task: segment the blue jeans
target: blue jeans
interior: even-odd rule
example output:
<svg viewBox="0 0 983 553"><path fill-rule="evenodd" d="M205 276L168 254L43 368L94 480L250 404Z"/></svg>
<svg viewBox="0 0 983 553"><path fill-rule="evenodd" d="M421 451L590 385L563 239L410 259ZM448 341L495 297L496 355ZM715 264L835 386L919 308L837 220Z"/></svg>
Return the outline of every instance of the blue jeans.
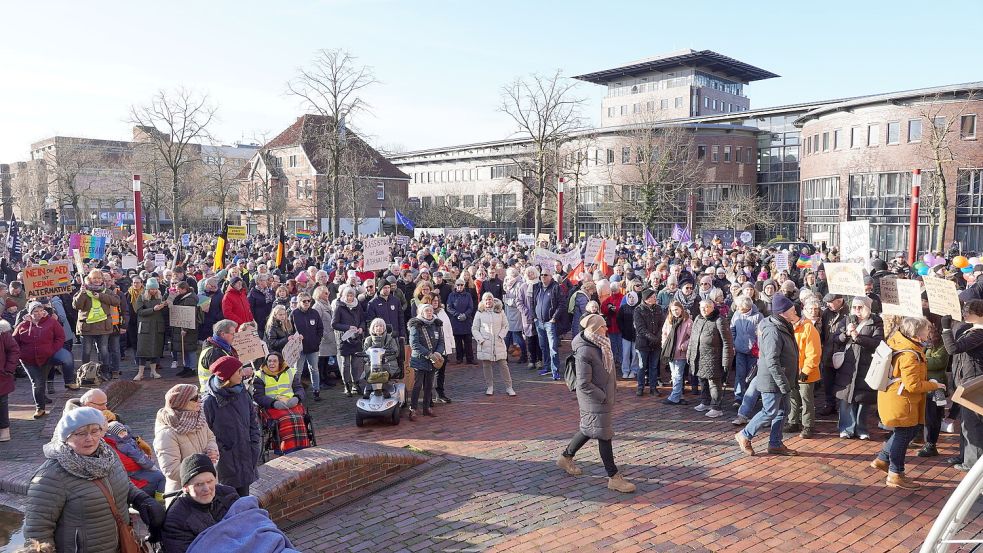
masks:
<svg viewBox="0 0 983 553"><path fill-rule="evenodd" d="M129 477L141 480L145 480L148 482L141 490L153 497L156 492L163 492L164 490L166 479L161 471L153 469L149 470L143 469L129 473Z"/></svg>
<svg viewBox="0 0 983 553"><path fill-rule="evenodd" d="M107 341L110 370L115 374L120 372L121 355L120 342L120 334L110 334Z"/></svg>
<svg viewBox="0 0 983 553"><path fill-rule="evenodd" d="M45 389L48 372L50 369L50 365L46 364L42 366L31 365L22 361L21 363L27 374L31 382L33 400L37 410L46 410L45 393Z"/></svg>
<svg viewBox="0 0 983 553"><path fill-rule="evenodd" d="M920 427L916 425L909 427L895 427L891 435L885 443L882 449L878 454L878 459L889 462L889 471L893 473L900 474L904 474L904 464L906 452L909 444L917 434Z"/></svg>
<svg viewBox="0 0 983 553"><path fill-rule="evenodd" d="M65 386L76 382L76 375L74 358L71 352L63 347L52 356L51 361L52 365L61 365L63 378ZM54 381L54 371L49 371L48 378L49 383Z"/></svg>
<svg viewBox="0 0 983 553"><path fill-rule="evenodd" d="M82 345L82 364L90 362L93 345L98 349L99 361L104 367L104 373L110 371L111 362L108 349L109 335L86 335L81 337Z"/></svg>
<svg viewBox="0 0 983 553"><path fill-rule="evenodd" d="M675 359L670 361L670 365L672 388L668 401L677 402L682 399L684 381L684 373L687 361L684 359Z"/></svg>
<svg viewBox="0 0 983 553"><path fill-rule="evenodd" d="M741 402L746 392L747 385L746 382L748 376L756 365L758 359L749 354L737 352L735 359L735 373L734 390L736 402Z"/></svg>
<svg viewBox="0 0 983 553"><path fill-rule="evenodd" d="M620 333L610 333L609 337L616 370L622 363L622 339Z"/></svg>
<svg viewBox="0 0 983 553"><path fill-rule="evenodd" d="M739 415L749 419L751 418L757 406L758 401L761 396L757 389L756 383L756 379L752 379L744 393L738 412Z"/></svg>
<svg viewBox="0 0 983 553"><path fill-rule="evenodd" d="M621 340L621 371L623 376L627 377L632 373L637 373L639 366L638 357L637 359L634 343L623 338Z"/></svg>
<svg viewBox="0 0 983 553"><path fill-rule="evenodd" d="M654 350L652 351L638 351L639 364L639 368L636 379L638 390L644 390L646 383L646 375L648 378L648 386L652 392L656 392L660 357L660 351Z"/></svg>
<svg viewBox="0 0 983 553"><path fill-rule="evenodd" d="M560 372L558 355L559 337L557 334L555 323L537 321L536 325L540 348L542 352L544 365L544 369L549 368L554 377L559 377Z"/></svg>
<svg viewBox="0 0 983 553"><path fill-rule="evenodd" d="M741 432L743 436L749 440L753 438L760 428L770 423L769 448L779 448L783 446L783 425L788 412L788 398L786 394L765 392L761 394L763 408L752 418Z"/></svg>
<svg viewBox="0 0 983 553"><path fill-rule="evenodd" d="M302 353L297 363L298 374L302 376L306 367L309 369L311 376L311 381L312 389L316 394L320 389L320 377L318 369L318 351L307 353Z"/></svg>
<svg viewBox="0 0 983 553"><path fill-rule="evenodd" d="M526 363L528 360L527 346L526 341L521 331L511 331L505 336L506 346L510 347L514 344L520 346L520 356L518 362L522 363Z"/></svg>
<svg viewBox="0 0 983 553"><path fill-rule="evenodd" d="M838 428L839 432L845 432L854 437L862 435L869 435L867 424L868 413L870 406L859 403L849 403L844 400L838 400L839 408Z"/></svg>

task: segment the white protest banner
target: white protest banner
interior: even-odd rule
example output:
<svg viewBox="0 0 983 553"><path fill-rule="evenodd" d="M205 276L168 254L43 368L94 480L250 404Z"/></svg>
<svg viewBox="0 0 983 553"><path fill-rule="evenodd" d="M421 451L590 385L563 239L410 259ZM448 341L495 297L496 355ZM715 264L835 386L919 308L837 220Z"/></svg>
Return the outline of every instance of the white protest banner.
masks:
<svg viewBox="0 0 983 553"><path fill-rule="evenodd" d="M227 238L230 240L244 240L247 235L246 231L246 227L241 225L227 225Z"/></svg>
<svg viewBox="0 0 983 553"><path fill-rule="evenodd" d="M161 253L154 254L154 263L156 267L162 268L166 266L166 258L165 254Z"/></svg>
<svg viewBox="0 0 983 553"><path fill-rule="evenodd" d="M892 278L882 278L880 286L883 313L904 316L919 317L923 316L921 297L921 285L915 280Z"/></svg>
<svg viewBox="0 0 983 553"><path fill-rule="evenodd" d="M284 359L288 366L293 367L297 367L297 364L301 356L303 348L303 340L297 339L290 339L284 347L282 351Z"/></svg>
<svg viewBox="0 0 983 553"><path fill-rule="evenodd" d="M565 270L568 267L572 268L577 266L581 261L581 252L576 247L570 251L564 254L560 254L559 258L563 265Z"/></svg>
<svg viewBox="0 0 983 553"><path fill-rule="evenodd" d="M106 238L111 240L113 237L113 232L111 229L93 228L89 235L96 237L101 237Z"/></svg>
<svg viewBox="0 0 983 553"><path fill-rule="evenodd" d="M830 242L830 232L818 232L811 235L811 242L814 244L819 244L823 242Z"/></svg>
<svg viewBox="0 0 983 553"><path fill-rule="evenodd" d="M823 265L827 276L828 288L830 293L852 296L865 296L863 265L859 263L827 263Z"/></svg>
<svg viewBox="0 0 983 553"><path fill-rule="evenodd" d="M559 259L559 256L553 252L542 248L536 248L533 253L531 263L539 266L544 269L552 269L555 261Z"/></svg>
<svg viewBox="0 0 983 553"><path fill-rule="evenodd" d="M519 233L518 236L518 242L523 245L528 246L535 246L536 242L535 236L531 234L523 234Z"/></svg>
<svg viewBox="0 0 983 553"><path fill-rule="evenodd" d="M405 235L400 235L396 237L396 243L401 246L405 247L405 246L409 245L410 239L410 237Z"/></svg>
<svg viewBox="0 0 983 553"><path fill-rule="evenodd" d="M858 262L865 263L869 260L870 252L870 224L869 220L858 220L856 221L844 221L840 223L840 259L845 262Z"/></svg>
<svg viewBox="0 0 983 553"><path fill-rule="evenodd" d="M70 292L72 283L71 274L71 262L66 260L47 263L43 265L33 265L26 267L23 271L23 282L27 298L37 298L58 295Z"/></svg>
<svg viewBox="0 0 983 553"><path fill-rule="evenodd" d="M935 314L942 315L949 315L955 320L962 321L961 307L956 286L954 282L941 278L926 276L923 280L927 293L930 311Z"/></svg>
<svg viewBox="0 0 983 553"><path fill-rule="evenodd" d="M596 237L592 237L588 239L584 257L585 262L589 263L593 263L601 246L602 240L605 244L605 252L604 259L606 263L613 264L616 256L616 241L612 239L605 240Z"/></svg>
<svg viewBox="0 0 983 553"><path fill-rule="evenodd" d="M363 241L363 247L364 263L362 269L364 271L372 271L385 269L388 267L391 254L389 239L385 237L367 238Z"/></svg>
<svg viewBox="0 0 983 553"><path fill-rule="evenodd" d="M169 310L169 323L171 327L187 329L196 329L196 314L197 306L170 305Z"/></svg>
<svg viewBox="0 0 983 553"><path fill-rule="evenodd" d="M789 252L786 250L779 250L775 255L775 263L776 271L781 272L790 270L789 259Z"/></svg>
<svg viewBox="0 0 983 553"><path fill-rule="evenodd" d="M139 263L139 259L134 255L124 255L121 261L121 265L122 269L134 269L138 267Z"/></svg>
<svg viewBox="0 0 983 553"><path fill-rule="evenodd" d="M235 333L232 344L238 356L239 360L243 363L248 363L256 359L265 358L268 352L267 346L259 337L255 328L250 326Z"/></svg>

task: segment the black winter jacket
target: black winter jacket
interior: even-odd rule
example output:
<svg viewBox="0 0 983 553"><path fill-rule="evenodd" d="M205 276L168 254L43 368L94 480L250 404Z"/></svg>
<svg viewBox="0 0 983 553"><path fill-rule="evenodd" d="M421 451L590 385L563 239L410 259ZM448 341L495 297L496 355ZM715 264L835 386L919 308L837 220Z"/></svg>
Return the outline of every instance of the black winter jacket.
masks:
<svg viewBox="0 0 983 553"><path fill-rule="evenodd" d="M300 308L293 310L290 315L296 332L300 334L303 338L303 353L311 353L319 351L321 340L325 331L320 313L311 307L306 312Z"/></svg>
<svg viewBox="0 0 983 553"><path fill-rule="evenodd" d="M167 511L164 526L162 543L165 553L185 553L196 537L210 527L222 520L232 505L239 497L235 489L229 486L217 484L214 497L211 503L206 505L200 504L184 492L172 502Z"/></svg>
<svg viewBox="0 0 983 553"><path fill-rule="evenodd" d="M665 317L661 309L658 305L650 306L641 301L635 308L633 314L633 328L635 335L635 346L638 351L643 351L648 352L661 350L661 332Z"/></svg>

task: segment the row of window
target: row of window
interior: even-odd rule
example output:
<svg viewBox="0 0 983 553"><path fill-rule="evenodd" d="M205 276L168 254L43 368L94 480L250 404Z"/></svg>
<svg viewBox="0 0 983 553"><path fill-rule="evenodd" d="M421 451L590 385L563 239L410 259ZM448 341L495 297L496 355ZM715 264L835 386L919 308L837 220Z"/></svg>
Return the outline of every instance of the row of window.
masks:
<svg viewBox="0 0 983 553"><path fill-rule="evenodd" d="M646 113L654 113L656 110L656 102L653 100L644 103L644 105L640 102L632 104L630 108L631 114L639 114L643 112L643 108ZM629 105L622 105L619 107L609 106L607 110L607 115L609 118L619 116L629 116ZM673 108L684 108L684 97L677 97L673 99ZM669 99L660 99L658 109L663 110L669 109Z"/></svg>
<svg viewBox="0 0 983 553"><path fill-rule="evenodd" d="M474 168L472 169L464 169L435 171L417 172L411 173L412 181L415 184L437 183L448 182L472 182L482 178L479 172L481 168ZM490 172L489 178L495 178Z"/></svg>
<svg viewBox="0 0 983 553"><path fill-rule="evenodd" d="M754 148L743 148L739 146L734 149L734 155L732 160L732 145L712 145L710 148L710 163L716 163L720 162L727 163L733 162L740 163L754 163ZM697 145L697 158L701 160L706 159L707 149L706 145Z"/></svg>
<svg viewBox="0 0 983 553"><path fill-rule="evenodd" d="M874 147L878 146L883 137L886 145L895 145L901 143L902 131L902 121L891 121L886 123L886 133L882 134L881 125L876 123L867 125L866 129L861 126L850 127L848 138L844 129L837 129L806 137L804 147L804 154L808 155L849 148ZM969 140L976 138L976 114L960 115L959 135L960 139ZM917 143L922 140L923 128L922 119L909 119L907 123L906 143ZM937 132L941 134L947 131L950 121L944 116L934 118L933 123Z"/></svg>
<svg viewBox="0 0 983 553"><path fill-rule="evenodd" d="M738 104L736 105L731 102L726 102L712 98L704 97L704 106L705 110L718 111L722 113L730 113L743 111L747 111L749 107L742 106Z"/></svg>
<svg viewBox="0 0 983 553"><path fill-rule="evenodd" d="M482 210L491 208L492 220L507 221L514 216L517 206L517 195L513 193L505 194L481 194L424 196L419 198L422 208L439 207L448 207L458 209L472 209L476 207Z"/></svg>

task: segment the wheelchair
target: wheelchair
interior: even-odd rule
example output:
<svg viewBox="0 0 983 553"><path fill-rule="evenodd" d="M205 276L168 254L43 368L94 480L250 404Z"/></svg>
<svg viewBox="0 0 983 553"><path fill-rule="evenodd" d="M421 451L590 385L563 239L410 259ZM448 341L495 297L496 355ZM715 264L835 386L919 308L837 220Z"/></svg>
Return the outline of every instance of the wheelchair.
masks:
<svg viewBox="0 0 983 553"><path fill-rule="evenodd" d="M280 456L285 454L280 450L280 439L277 421L269 418L263 408L258 408L259 413L261 430L261 440L262 446L260 458L261 463L267 463L274 455ZM309 410L305 409L303 419L308 439L311 447L317 446L315 432Z"/></svg>

